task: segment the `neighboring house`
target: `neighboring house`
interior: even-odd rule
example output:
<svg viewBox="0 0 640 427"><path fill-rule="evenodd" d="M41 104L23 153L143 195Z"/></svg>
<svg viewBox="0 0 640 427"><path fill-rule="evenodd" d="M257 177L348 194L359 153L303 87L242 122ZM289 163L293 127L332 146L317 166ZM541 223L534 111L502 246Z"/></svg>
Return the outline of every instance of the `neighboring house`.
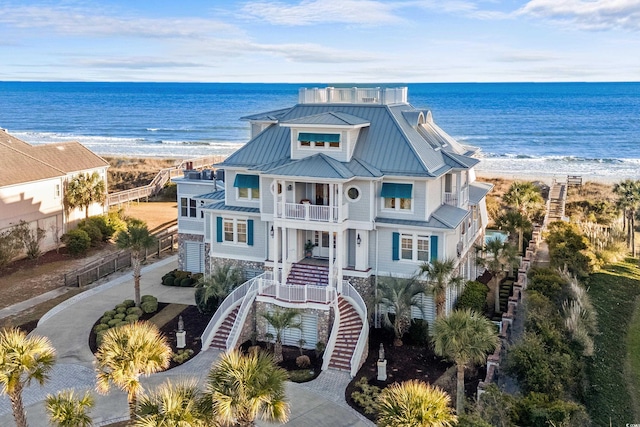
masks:
<svg viewBox="0 0 640 427"><path fill-rule="evenodd" d="M232 262L250 271L269 270L265 275L278 290L272 296L262 281L256 297L258 302L289 306L306 307L311 319L305 329L309 334L308 344L315 345L314 336L328 339L329 319L337 317L338 305L322 304L322 297L314 296L315 305L301 304L292 295L302 288L308 304L310 293L325 290L327 300L335 299L333 292L351 302L366 326L366 310L354 301L362 297L371 309L376 276L411 277L422 263L437 259L456 259L458 274L466 279L476 278L474 243L481 242L487 222L485 198L492 185L475 182L476 148L460 144L434 124L430 111L416 109L407 102L407 88L300 89L298 104L293 107L244 117L251 124L251 140L217 167L216 175L224 175L224 182L211 179L213 174L185 171L185 178L177 179L179 207L178 215L180 267L192 271L209 272L216 263ZM431 294L423 297L426 320L432 322L435 316ZM447 298L447 311L451 309L458 292L450 292ZM311 245L311 259L305 257ZM257 310L269 309L258 304Z"/></svg>
<svg viewBox="0 0 640 427"><path fill-rule="evenodd" d="M59 143L33 146L10 135L4 130L0 130L0 204L0 231L4 231L24 220L34 229L38 227L45 230L46 234L40 248L45 251L56 247L56 240L77 222L85 217L84 209L76 209L65 211L63 202L65 185L71 178L80 173L89 173L98 172L104 180L106 185L108 162L92 152L78 142ZM105 213L105 207L97 202L89 210L90 216Z"/></svg>

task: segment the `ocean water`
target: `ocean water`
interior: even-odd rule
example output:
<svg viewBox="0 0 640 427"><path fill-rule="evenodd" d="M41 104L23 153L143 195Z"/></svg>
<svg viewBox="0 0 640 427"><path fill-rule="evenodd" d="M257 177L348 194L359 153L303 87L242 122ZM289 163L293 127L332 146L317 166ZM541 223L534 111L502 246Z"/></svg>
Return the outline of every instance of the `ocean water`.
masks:
<svg viewBox="0 0 640 427"><path fill-rule="evenodd" d="M462 84L409 84L409 102L417 108L430 109L437 124L457 140L481 148L483 159L478 172L516 177L546 177L573 174L613 181L625 178L640 179L640 83L492 83ZM180 158L232 153L249 139L249 123L239 120L242 116L295 105L299 87L323 87L327 84L127 83L0 82L0 125L17 137L33 144L78 140L100 155L147 156Z"/></svg>

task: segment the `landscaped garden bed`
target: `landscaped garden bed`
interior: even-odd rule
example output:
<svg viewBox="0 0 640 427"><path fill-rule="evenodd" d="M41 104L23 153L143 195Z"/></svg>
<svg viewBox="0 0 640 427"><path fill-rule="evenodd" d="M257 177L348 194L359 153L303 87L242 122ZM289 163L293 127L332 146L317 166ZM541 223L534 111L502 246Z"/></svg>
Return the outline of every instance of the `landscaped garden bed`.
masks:
<svg viewBox="0 0 640 427"><path fill-rule="evenodd" d="M321 372L323 360L321 356L315 350L305 349L300 349L299 347L282 345L283 359L278 365L286 370L289 374L289 380L300 383L310 381L316 378ZM240 346L240 350L245 354L249 352L251 348L255 346L259 347L261 351L273 352L273 343L262 341L258 341L254 344L250 341L246 341ZM304 357L305 355L308 359L308 366ZM303 356L302 360L299 356ZM299 362L304 361L304 363Z"/></svg>

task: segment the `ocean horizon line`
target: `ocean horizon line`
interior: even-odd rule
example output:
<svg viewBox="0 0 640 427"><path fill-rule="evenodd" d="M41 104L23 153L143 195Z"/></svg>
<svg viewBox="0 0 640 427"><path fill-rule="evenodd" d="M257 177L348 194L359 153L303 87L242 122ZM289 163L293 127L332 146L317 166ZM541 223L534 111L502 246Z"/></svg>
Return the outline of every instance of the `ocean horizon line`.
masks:
<svg viewBox="0 0 640 427"><path fill-rule="evenodd" d="M639 84L640 80L632 81L540 81L486 81L453 82L441 81L437 82L415 81L383 82L284 82L253 82L249 81L245 82L205 81L157 81L97 80L0 80L0 83L88 83L86 84L99 83L132 84L209 84L232 85L323 85L331 87L351 87L359 84L361 87L391 85L424 85L422 84L445 85L508 85L531 84L548 84L552 85L557 84Z"/></svg>

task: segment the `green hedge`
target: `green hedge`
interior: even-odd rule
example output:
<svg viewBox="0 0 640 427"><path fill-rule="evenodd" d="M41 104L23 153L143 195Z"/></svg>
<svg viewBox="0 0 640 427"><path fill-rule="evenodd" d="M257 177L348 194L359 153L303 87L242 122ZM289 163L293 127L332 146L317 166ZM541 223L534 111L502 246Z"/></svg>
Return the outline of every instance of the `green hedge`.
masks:
<svg viewBox="0 0 640 427"><path fill-rule="evenodd" d="M477 281L468 281L463 291L456 302L456 308L464 310L468 308L480 314L485 314L487 294L489 290L487 286Z"/></svg>
<svg viewBox="0 0 640 427"><path fill-rule="evenodd" d="M187 287L193 287L199 278L202 277L202 273L198 273L192 274L191 272L174 269L164 275L161 279L161 283L166 286Z"/></svg>

